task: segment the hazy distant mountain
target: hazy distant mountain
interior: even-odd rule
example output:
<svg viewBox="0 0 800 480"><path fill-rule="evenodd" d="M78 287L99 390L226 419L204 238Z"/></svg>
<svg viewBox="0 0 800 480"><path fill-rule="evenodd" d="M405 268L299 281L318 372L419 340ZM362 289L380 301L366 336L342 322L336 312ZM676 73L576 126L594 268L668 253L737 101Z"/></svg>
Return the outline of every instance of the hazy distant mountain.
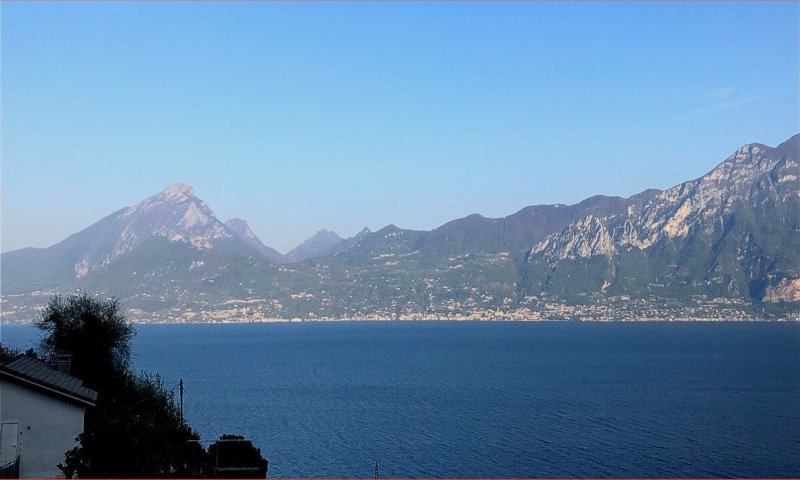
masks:
<svg viewBox="0 0 800 480"><path fill-rule="evenodd" d="M324 229L284 256L264 245L243 220L219 221L188 185L176 184L134 206L118 210L93 225L48 248L19 250L2 254L3 321L30 321L51 293L77 287L121 297L133 318L142 321L223 321L272 318L722 318L800 318L800 197L798 185L798 140L797 135L775 148L759 144L745 145L703 177L663 190L646 190L629 198L595 196L573 205L534 205L502 218L487 218L476 214L454 220L430 231L405 230L391 224L375 232L365 229L347 240Z"/></svg>
<svg viewBox="0 0 800 480"><path fill-rule="evenodd" d="M225 222L225 225L235 234L249 245L259 252L265 257L276 262L282 263L286 261L285 257L281 253L274 249L263 244L259 238L252 230L246 220L238 218L234 218Z"/></svg>
<svg viewBox="0 0 800 480"><path fill-rule="evenodd" d="M100 273L114 269L116 264L137 253L139 249L151 250L157 246L163 253L150 252L152 257L171 258L171 251L177 256L178 251L191 252L192 261L199 262L210 256L237 257L260 256L259 252L242 240L228 227L216 218L210 208L196 196L190 185L176 184L133 206L116 211L87 228L48 248L38 249L30 248L4 253L2 257L2 286L4 294L24 292L82 284ZM154 274L143 264L136 273L143 276Z"/></svg>
<svg viewBox="0 0 800 480"><path fill-rule="evenodd" d="M334 232L322 229L296 247L285 255L287 262L301 262L307 259L321 256L329 252L338 244L344 240Z"/></svg>
<svg viewBox="0 0 800 480"><path fill-rule="evenodd" d="M350 249L358 244L365 238L369 236L373 232L367 227L365 227L352 237L345 238L331 248L329 252L326 253L326 255L338 255Z"/></svg>

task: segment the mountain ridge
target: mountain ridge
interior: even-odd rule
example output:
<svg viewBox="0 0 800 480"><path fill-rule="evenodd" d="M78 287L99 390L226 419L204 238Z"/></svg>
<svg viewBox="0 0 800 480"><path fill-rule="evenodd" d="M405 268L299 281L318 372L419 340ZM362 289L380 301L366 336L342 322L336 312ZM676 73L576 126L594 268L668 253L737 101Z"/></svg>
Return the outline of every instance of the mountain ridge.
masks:
<svg viewBox="0 0 800 480"><path fill-rule="evenodd" d="M649 201L618 216L606 217L587 217L544 239L531 249L527 267L535 274L525 287L536 292L550 292L564 281L562 276L575 275L574 268L596 257L604 257L605 267L595 262L595 285L572 287L572 294L582 290L584 294L601 289L627 294L660 290L648 288L641 282L689 291L688 282L703 282L706 286L703 294L725 298L730 295L756 302L799 302L800 272L796 262L800 257L798 238L800 211L797 191L798 135L775 148L756 143L745 145L703 176L677 185L655 196ZM775 216L788 234L775 231ZM638 281L630 281L626 277L639 276ZM668 263L669 269L655 262ZM771 231L769 236L762 235L764 231ZM661 288L660 295L668 294Z"/></svg>
<svg viewBox="0 0 800 480"><path fill-rule="evenodd" d="M772 148L756 142L742 146L706 174L664 190L649 189L628 197L596 195L571 205L530 205L504 217L490 218L474 213L427 231L402 229L390 223L374 233L367 228L347 239L323 229L284 256L263 244L244 219L219 220L188 184L175 184L131 207L120 209L48 248L24 248L2 254L3 319L29 320L45 295L78 287L122 296L138 321L225 321L232 318L259 320L270 318L587 318L797 318L800 303L798 159L799 134Z"/></svg>
<svg viewBox="0 0 800 480"><path fill-rule="evenodd" d="M276 250L264 244L250 227L246 220L239 218L233 218L226 221L225 225L231 229L237 236L246 242L266 258L279 263L283 263L286 257Z"/></svg>
<svg viewBox="0 0 800 480"><path fill-rule="evenodd" d="M336 233L325 229L321 229L290 251L286 253L285 257L290 263L301 262L311 258L322 256L326 254L333 249L344 240Z"/></svg>

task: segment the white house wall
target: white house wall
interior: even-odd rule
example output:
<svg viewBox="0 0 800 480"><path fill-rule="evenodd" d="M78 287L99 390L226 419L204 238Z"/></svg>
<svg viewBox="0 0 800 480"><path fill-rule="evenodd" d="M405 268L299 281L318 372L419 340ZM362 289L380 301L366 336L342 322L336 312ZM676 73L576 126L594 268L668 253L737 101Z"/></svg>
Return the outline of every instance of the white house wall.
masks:
<svg viewBox="0 0 800 480"><path fill-rule="evenodd" d="M75 437L83 432L84 420L84 408L20 386L3 379L0 383L0 419L4 422L19 421L19 433L20 478L29 477L50 478L64 476L56 465L63 462L66 451L76 446Z"/></svg>

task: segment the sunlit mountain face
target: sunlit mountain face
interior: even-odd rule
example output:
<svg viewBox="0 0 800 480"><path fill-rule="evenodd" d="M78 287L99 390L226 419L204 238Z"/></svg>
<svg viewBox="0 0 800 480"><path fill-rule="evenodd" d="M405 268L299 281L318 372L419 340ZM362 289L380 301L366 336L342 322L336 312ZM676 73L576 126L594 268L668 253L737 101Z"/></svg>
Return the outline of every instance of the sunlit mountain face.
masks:
<svg viewBox="0 0 800 480"><path fill-rule="evenodd" d="M798 194L798 135L775 147L758 144L744 145L707 174L663 191L650 189L629 198L596 196L573 205L534 205L502 218L487 218L477 214L454 220L430 231L405 230L391 225L372 233L368 228L348 239L323 229L285 255L267 246L242 218L222 222L188 184L175 184L133 206L123 208L49 248L16 250L2 255L3 318L9 322L33 320L50 295L79 288L121 298L134 319L142 321L238 321L289 318L360 319L430 318L517 319L562 318L600 319L699 318L795 318L800 300L800 198Z"/></svg>

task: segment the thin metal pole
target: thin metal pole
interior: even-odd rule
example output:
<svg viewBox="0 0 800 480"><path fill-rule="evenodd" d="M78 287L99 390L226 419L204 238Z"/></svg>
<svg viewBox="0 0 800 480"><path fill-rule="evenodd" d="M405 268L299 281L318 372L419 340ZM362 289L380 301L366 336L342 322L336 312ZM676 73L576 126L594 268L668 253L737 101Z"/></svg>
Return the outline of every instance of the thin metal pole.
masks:
<svg viewBox="0 0 800 480"><path fill-rule="evenodd" d="M184 383L182 377L179 382L179 387L180 409L180 414L181 422L184 422L184 403L183 399L184 395Z"/></svg>

